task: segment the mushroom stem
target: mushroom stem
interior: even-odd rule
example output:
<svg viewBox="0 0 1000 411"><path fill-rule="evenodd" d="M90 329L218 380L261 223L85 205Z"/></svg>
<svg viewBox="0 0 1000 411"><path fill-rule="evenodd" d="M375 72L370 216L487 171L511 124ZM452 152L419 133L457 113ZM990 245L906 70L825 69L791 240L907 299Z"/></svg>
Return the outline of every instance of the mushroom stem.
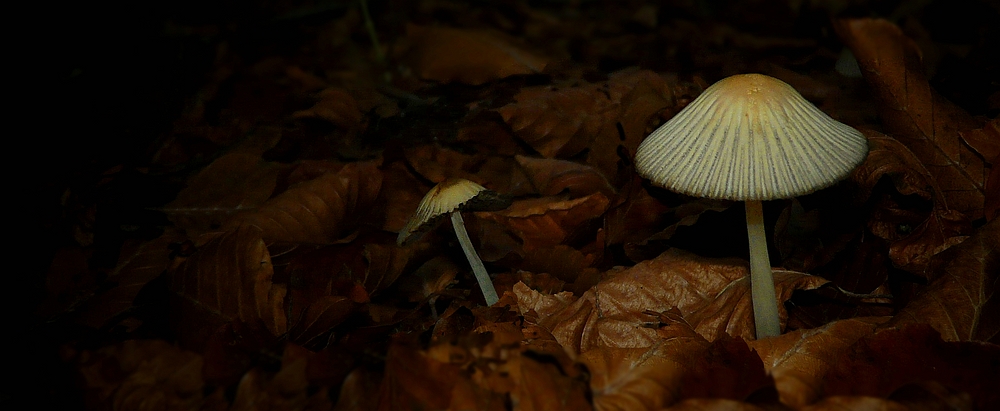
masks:
<svg viewBox="0 0 1000 411"><path fill-rule="evenodd" d="M780 335L780 325L776 294L767 247L767 241L763 221L763 214L761 201L746 200L745 204L748 233L750 261L751 295L756 331L756 337L760 339Z"/></svg>
<svg viewBox="0 0 1000 411"><path fill-rule="evenodd" d="M491 280L480 258L473 247L471 240L464 226L464 220L460 211L456 210L451 213L451 221L460 244L472 268L474 274L479 284L487 306L491 306L497 302L499 298Z"/></svg>

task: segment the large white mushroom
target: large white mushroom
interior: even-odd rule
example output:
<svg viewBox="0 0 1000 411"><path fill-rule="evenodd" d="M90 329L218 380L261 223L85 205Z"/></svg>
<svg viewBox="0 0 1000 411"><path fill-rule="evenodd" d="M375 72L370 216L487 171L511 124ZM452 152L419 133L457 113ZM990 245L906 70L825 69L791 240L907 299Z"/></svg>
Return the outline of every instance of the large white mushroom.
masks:
<svg viewBox="0 0 1000 411"><path fill-rule="evenodd" d="M793 88L780 80L761 74L742 74L726 78L712 85L674 117L648 136L638 148L635 161L637 171L651 182L677 192L699 197L745 201L750 253L751 291L757 338L776 336L781 333L775 289L767 249L761 201L799 196L827 187L844 178L863 161L868 152L867 140L860 132L831 118L805 99Z"/></svg>

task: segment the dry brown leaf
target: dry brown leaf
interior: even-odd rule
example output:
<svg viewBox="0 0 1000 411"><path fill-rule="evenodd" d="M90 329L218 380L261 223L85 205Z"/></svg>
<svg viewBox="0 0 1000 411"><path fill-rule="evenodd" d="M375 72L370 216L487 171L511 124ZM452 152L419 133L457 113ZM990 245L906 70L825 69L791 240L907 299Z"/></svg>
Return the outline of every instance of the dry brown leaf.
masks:
<svg viewBox="0 0 1000 411"><path fill-rule="evenodd" d="M759 358L740 339L724 338L710 344L683 322L672 322L656 331L661 339L650 348L598 348L582 354L580 360L591 372L591 388L594 394L595 409L608 410L659 410L686 398L725 398L741 400L762 389L772 389L773 382L766 374Z"/></svg>
<svg viewBox="0 0 1000 411"><path fill-rule="evenodd" d="M532 158L523 156L515 156L517 163L521 166L534 188L533 192L545 196L553 196L568 193L571 198L577 198L596 193L601 193L610 198L615 194L615 190L608 181L605 176L592 167L574 162L561 160Z"/></svg>
<svg viewBox="0 0 1000 411"><path fill-rule="evenodd" d="M164 341L152 340L131 340L80 355L79 373L85 390L88 409L115 409L120 410L164 408L171 409L200 409L220 399L211 397L204 391L205 382L202 376L202 357L192 352L182 350Z"/></svg>
<svg viewBox="0 0 1000 411"><path fill-rule="evenodd" d="M474 85L478 85L516 75L524 75L537 73L543 70L547 64L547 59L533 54L514 45L514 41L506 35L493 31L407 25L407 40L397 52L419 78L445 83L455 82Z"/></svg>
<svg viewBox="0 0 1000 411"><path fill-rule="evenodd" d="M776 337L749 342L750 347L758 352L768 373L774 378L781 402L794 408L799 408L814 403L824 396L824 379L828 371L836 366L846 351L860 339L873 333L878 325L888 319L884 318L861 318L833 322L817 329L799 330Z"/></svg>
<svg viewBox="0 0 1000 411"><path fill-rule="evenodd" d="M168 229L161 236L156 239L136 245L127 243L122 249L117 266L108 276L108 281L115 284L114 288L99 294L84 307L78 320L82 324L95 328L99 328L105 325L111 319L133 307L133 302L141 289L149 282L163 274L174 262L170 257L172 251L168 245L181 241L185 238L175 230Z"/></svg>
<svg viewBox="0 0 1000 411"><path fill-rule="evenodd" d="M244 375L237 386L230 410L298 410L307 409L314 410L333 409L326 388L314 389L307 378L308 361L313 354L303 348L287 343L282 356L280 369L275 373L268 373L258 368L252 369Z"/></svg>
<svg viewBox="0 0 1000 411"><path fill-rule="evenodd" d="M633 267L612 272L609 279L601 282L577 299L566 292L547 297L520 284L513 287L519 310L528 319L549 331L570 353L580 353L598 347L649 347L657 341L656 330L643 327L653 320L647 312L664 312L676 307L688 323L703 337L712 342L725 333L751 340L754 334L746 261L733 259L710 259L673 249L652 260L642 262ZM794 290L816 288L828 282L824 279L799 273L776 270L775 277L779 300L786 301ZM782 309L781 315L784 319L787 315Z"/></svg>
<svg viewBox="0 0 1000 411"><path fill-rule="evenodd" d="M324 335L328 331L345 320L353 312L357 304L348 297L342 296L324 296L312 302L305 311L302 318L295 322L288 331L289 338L293 341L305 345L310 345L316 342L315 339Z"/></svg>
<svg viewBox="0 0 1000 411"><path fill-rule="evenodd" d="M328 88L319 93L319 101L308 109L295 112L293 118L312 118L324 120L344 129L350 130L354 130L360 127L362 118L362 114L355 99L346 91L338 88Z"/></svg>
<svg viewBox="0 0 1000 411"><path fill-rule="evenodd" d="M963 242L936 256L942 262L938 271L931 277L933 281L898 313L888 325L900 327L909 324L929 324L941 333L945 340L952 341L980 340L985 341L996 341L1000 335L1000 299L997 295L997 284L1000 273L1000 221L993 220Z"/></svg>
<svg viewBox="0 0 1000 411"><path fill-rule="evenodd" d="M684 400L665 409L662 411L763 411L770 408L763 408L750 403L740 401L725 399L706 399L699 398Z"/></svg>
<svg viewBox="0 0 1000 411"><path fill-rule="evenodd" d="M906 393L896 393L907 386L921 385L933 389L934 385L949 391L962 394L976 404L977 409L995 409L1000 403L1000 394L996 389L1000 384L1000 345L975 342L944 342L939 333L929 326L921 324L902 328L883 329L861 339L841 354L835 362L830 363L823 379L823 390L825 396L846 395L864 395L885 398L891 397L906 398Z"/></svg>
<svg viewBox="0 0 1000 411"><path fill-rule="evenodd" d="M507 374L516 384L510 395L513 410L526 411L541 411L562 409L587 411L593 408L587 398L586 382L582 380L568 377L558 365L547 362L540 362L522 355L511 357L499 370Z"/></svg>
<svg viewBox="0 0 1000 411"><path fill-rule="evenodd" d="M872 148L866 161L853 172L852 179L859 184L866 197L883 176L890 176L898 192L905 195L916 195L932 201L933 207L929 214L922 211L901 210L891 202L883 203L889 205L877 211L869 226L873 233L890 242L889 256L897 266L918 274L924 274L930 260L934 255L963 240L969 229L968 218L959 212L947 208L948 203L946 193L916 155L897 140L874 131L864 130ZM900 230L899 227L913 227L909 230Z"/></svg>
<svg viewBox="0 0 1000 411"><path fill-rule="evenodd" d="M626 174L635 152L642 140L664 120L668 119L688 101L700 93L700 89L686 85L680 85L674 76L663 76L648 70L626 69L609 75L608 90L611 99L619 104L614 123L609 123L596 137L590 147L587 162L603 172L611 180L618 183Z"/></svg>
<svg viewBox="0 0 1000 411"><path fill-rule="evenodd" d="M800 408L803 411L912 411L912 409L900 403L886 399L863 396L832 396L823 399L813 404Z"/></svg>
<svg viewBox="0 0 1000 411"><path fill-rule="evenodd" d="M480 184L490 186L488 182L472 173L466 171L482 161L481 156L465 154L436 145L430 144L411 148L405 151L406 160L417 173L431 182L438 183L449 178L463 178Z"/></svg>
<svg viewBox="0 0 1000 411"><path fill-rule="evenodd" d="M571 157L586 149L594 139L607 125L615 123L618 113L618 102L610 95L607 83L565 87L547 86L524 87L515 97L515 102L498 109L499 113L515 132L517 136L544 157Z"/></svg>
<svg viewBox="0 0 1000 411"><path fill-rule="evenodd" d="M992 158L984 158L964 142L959 132L978 128L982 125L960 108L940 96L930 87L921 62L921 51L912 39L907 38L899 28L888 21L879 19L846 19L836 22L837 32L856 57L865 78L872 87L879 102L881 117L889 133L902 142L919 158L940 185L949 187L943 194L947 202L939 207L957 210L976 220L983 216L985 181Z"/></svg>
<svg viewBox="0 0 1000 411"><path fill-rule="evenodd" d="M264 161L259 155L242 152L233 152L218 158L189 180L187 187L180 191L176 199L166 205L162 209L177 227L203 232L218 227L227 221L233 214L257 207L270 197L275 188L278 176L284 167L278 164Z"/></svg>
<svg viewBox="0 0 1000 411"><path fill-rule="evenodd" d="M386 231L393 232L398 232L405 226L413 212L429 188L424 186L407 168L402 162L394 162L382 171L383 175L382 187L373 205L371 214L372 218L381 220L374 221L372 225L379 227Z"/></svg>
<svg viewBox="0 0 1000 411"><path fill-rule="evenodd" d="M378 394L379 402L378 410L427 409L444 409L448 407L451 399L451 394L458 381L464 377L460 366L447 362L441 362L431 357L425 352L408 345L397 342L391 345L386 356L385 376Z"/></svg>
<svg viewBox="0 0 1000 411"><path fill-rule="evenodd" d="M208 339L204 332L212 332L222 324L238 321L248 324L263 324L272 335L283 335L288 327L284 310L285 286L272 283L273 268L259 228L248 226L243 226L219 235L203 246L174 271L168 274L168 287L173 292L178 324L183 330L182 339L196 346Z"/></svg>
<svg viewBox="0 0 1000 411"><path fill-rule="evenodd" d="M548 197L515 201L509 208L496 212L476 212L477 218L497 222L519 237L525 250L553 247L562 243L579 228L586 223L601 216L608 207L609 199L599 192L576 199L568 200L558 197Z"/></svg>
<svg viewBox="0 0 1000 411"><path fill-rule="evenodd" d="M333 243L346 233L368 209L380 191L382 175L373 162L347 164L337 173L327 173L315 179L293 186L281 194L265 203L255 210L242 212L236 215L224 225L224 229L247 225L260 228L264 239L271 241L323 244Z"/></svg>

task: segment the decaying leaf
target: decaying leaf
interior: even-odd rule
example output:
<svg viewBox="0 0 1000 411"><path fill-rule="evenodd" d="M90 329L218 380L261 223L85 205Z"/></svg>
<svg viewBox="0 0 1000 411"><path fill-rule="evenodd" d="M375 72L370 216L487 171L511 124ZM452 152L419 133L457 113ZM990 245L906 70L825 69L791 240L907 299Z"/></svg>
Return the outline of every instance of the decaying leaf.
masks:
<svg viewBox="0 0 1000 411"><path fill-rule="evenodd" d="M228 221L222 228L227 229L243 225L259 227L265 240L299 243L330 244L342 237L374 201L379 192L382 180L381 174L372 162L347 164L338 173L327 173L317 178L294 186L254 210L241 212Z"/></svg>
<svg viewBox="0 0 1000 411"><path fill-rule="evenodd" d="M265 161L259 155L242 152L234 152L221 156L189 180L187 187L180 192L175 200L164 206L163 210L178 227L203 232L220 226L236 213L255 208L265 202L272 194L276 186L278 175L284 167L278 164Z"/></svg>
<svg viewBox="0 0 1000 411"><path fill-rule="evenodd" d="M115 284L114 288L100 294L83 309L79 322L90 327L98 328L106 324L109 320L131 308L136 297L145 285L165 272L174 263L170 257L171 251L169 244L180 241L184 238L174 230L168 230L158 238L133 247L125 246L114 271L109 276L107 280Z"/></svg>
<svg viewBox="0 0 1000 411"><path fill-rule="evenodd" d="M519 309L526 317L548 331L571 353L581 353L597 347L649 347L657 341L656 330L643 327L653 320L648 312L666 312L676 307L692 328L711 342L725 334L753 340L754 332L746 261L731 259L708 259L673 249L652 260L642 262L631 268L617 270L607 275L611 278L597 284L578 299L566 293L544 296L520 284L514 287ZM780 301L788 300L794 290L816 288L828 282L824 279L804 274L777 270L774 275ZM782 318L788 315L782 310Z"/></svg>
<svg viewBox="0 0 1000 411"><path fill-rule="evenodd" d="M539 86L522 89L515 98L516 102L503 107L498 110L502 117L522 140L544 157L570 157L577 154L589 146L595 137L609 124L613 124L618 114L617 101L612 101L607 82L574 87Z"/></svg>
<svg viewBox="0 0 1000 411"><path fill-rule="evenodd" d="M192 352L182 350L164 341L150 340L129 340L82 356L79 369L86 395L88 409L146 409L160 407L175 409L209 409L212 404L219 405L225 403L220 390L213 394L204 392L205 382L202 376L202 357Z"/></svg>
<svg viewBox="0 0 1000 411"><path fill-rule="evenodd" d="M602 194L596 193L583 197L569 200L558 197L547 197L514 201L510 207L504 210L495 212L477 212L476 217L497 222L521 238L524 250L553 247L562 243L585 223L598 217L607 209L610 200Z"/></svg>
<svg viewBox="0 0 1000 411"><path fill-rule="evenodd" d="M839 35L855 55L867 82L871 84L880 107L882 120L890 134L902 142L918 157L938 183L950 187L944 194L947 203L941 208L958 210L974 220L983 216L985 181L992 158L984 158L964 142L959 132L982 127L968 113L939 95L930 87L921 63L921 52L913 40L907 38L899 28L888 21L879 19L849 19L839 21L834 25Z"/></svg>
<svg viewBox="0 0 1000 411"><path fill-rule="evenodd" d="M889 325L899 327L910 324L929 324L941 333L945 340L952 341L978 340L996 342L1000 333L1000 316L997 309L1000 305L997 287L1000 270L1000 222L995 220L978 229L975 234L959 244L938 255L937 259L942 261L930 284L893 318Z"/></svg>
<svg viewBox="0 0 1000 411"><path fill-rule="evenodd" d="M512 76L539 73L547 64L547 60L514 45L514 41L505 35L494 31L408 25L406 44L402 45L398 53L407 62L419 78L446 83L455 82L474 85L478 85Z"/></svg>
<svg viewBox="0 0 1000 411"><path fill-rule="evenodd" d="M915 195L931 201L932 207L930 212L902 208L886 201L885 207L875 212L875 218L869 222L870 231L890 242L889 256L896 265L918 274L924 274L931 257L964 239L969 229L968 217L957 211L949 208L947 196L937 180L916 155L900 142L875 131L865 130L872 148L866 161L853 172L852 179L858 183L862 191L869 193L882 176L890 177L899 193L905 195ZM910 227L904 231L899 227Z"/></svg>
<svg viewBox="0 0 1000 411"><path fill-rule="evenodd" d="M183 335L190 344L199 345L207 339L206 332L210 333L223 324L235 321L251 324L261 323L274 335L282 335L287 328L284 306L286 288L282 285L272 283L273 270L268 251L261 237L261 230L251 226L242 226L217 236L202 247L174 271L168 274L168 286L175 296L175 307L178 311L177 326L183 326Z"/></svg>
<svg viewBox="0 0 1000 411"><path fill-rule="evenodd" d="M799 408L815 402L825 395L823 390L824 378L827 372L836 366L844 352L858 340L873 333L878 325L887 320L883 318L863 318L838 321L816 329L796 331L776 337L750 342L750 347L757 351L762 359L765 368L774 379L782 403L795 408Z"/></svg>

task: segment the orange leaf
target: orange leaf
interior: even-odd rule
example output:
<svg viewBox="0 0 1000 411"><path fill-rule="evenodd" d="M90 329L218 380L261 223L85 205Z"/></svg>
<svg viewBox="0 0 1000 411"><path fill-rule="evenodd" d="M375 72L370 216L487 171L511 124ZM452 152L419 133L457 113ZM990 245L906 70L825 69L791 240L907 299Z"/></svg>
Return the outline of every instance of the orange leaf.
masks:
<svg viewBox="0 0 1000 411"><path fill-rule="evenodd" d="M970 115L935 92L930 86L922 66L920 49L897 26L885 20L873 19L848 19L838 21L835 26L842 40L851 48L867 81L871 85L880 104L881 116L889 133L905 144L924 164L940 185L949 187L944 193L947 203L941 208L957 210L975 219L983 216L985 182L991 158L983 158L965 143L959 132L981 127Z"/></svg>
<svg viewBox="0 0 1000 411"><path fill-rule="evenodd" d="M997 309L1000 299L996 297L1000 263L1000 221L993 220L963 242L940 254L935 258L943 262L941 268L935 273L927 287L904 307L889 324L900 327L907 324L929 324L941 333L945 340L952 341L978 340L996 341L1000 332L1000 316Z"/></svg>
<svg viewBox="0 0 1000 411"><path fill-rule="evenodd" d="M382 180L381 174L372 162L347 164L338 173L327 173L315 179L293 186L283 193L261 205L258 209L237 214L223 226L227 230L244 224L261 228L263 238L269 241L324 244L332 243L345 234L374 201L379 192Z"/></svg>
<svg viewBox="0 0 1000 411"><path fill-rule="evenodd" d="M296 112L293 115L294 118L310 118L321 119L347 130L354 130L360 127L361 121L363 117L357 103L353 97L345 91L337 88L328 88L319 93L319 100L309 109Z"/></svg>
<svg viewBox="0 0 1000 411"><path fill-rule="evenodd" d="M478 85L516 75L534 74L544 69L548 60L516 47L508 36L494 31L461 29L438 27L422 27L408 24L406 41L400 53L419 78L446 83L455 82L474 85Z"/></svg>

